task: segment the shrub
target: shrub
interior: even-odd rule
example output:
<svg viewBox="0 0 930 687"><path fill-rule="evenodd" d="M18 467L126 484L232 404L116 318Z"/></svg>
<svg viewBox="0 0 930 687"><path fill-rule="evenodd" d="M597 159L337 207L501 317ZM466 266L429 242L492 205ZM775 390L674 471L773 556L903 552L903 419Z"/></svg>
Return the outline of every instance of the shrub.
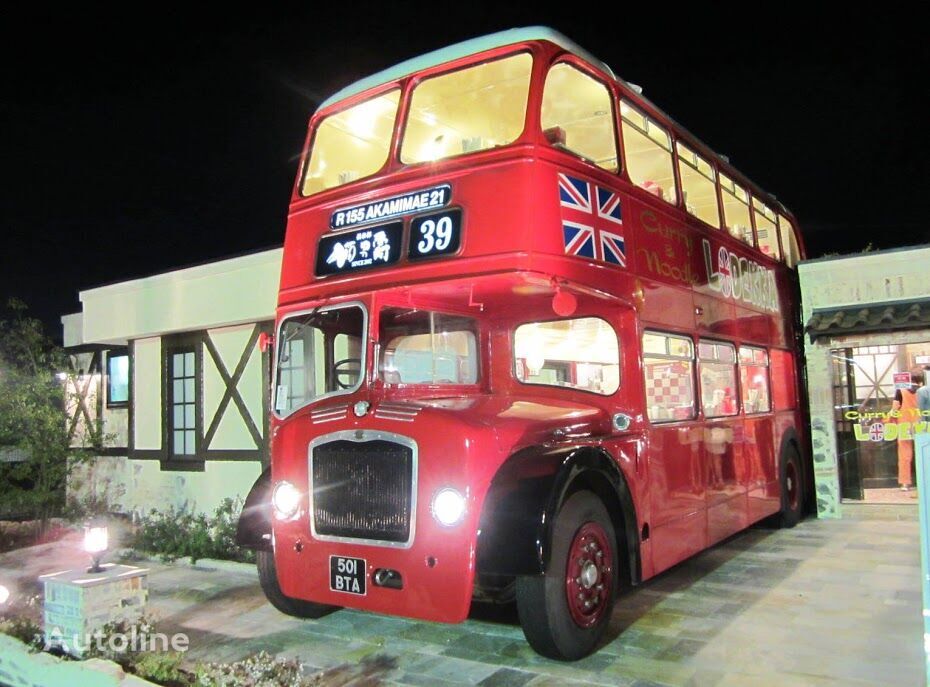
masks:
<svg viewBox="0 0 930 687"><path fill-rule="evenodd" d="M188 511L171 508L165 511L154 510L142 518L133 542L133 548L144 552L156 554L165 562L184 557L190 557L193 563L202 558L211 558L254 563L254 553L235 544L235 533L242 502L238 499L226 498L215 511L212 518L201 513L195 514Z"/></svg>
<svg viewBox="0 0 930 687"><path fill-rule="evenodd" d="M131 672L144 679L168 687L186 687L192 684L192 675L181 667L182 661L182 654L175 652L160 653L148 652L139 655L131 667Z"/></svg>
<svg viewBox="0 0 930 687"><path fill-rule="evenodd" d="M34 651L38 651L44 648L44 635L42 627L30 619L21 617L4 617L0 616L0 633L8 635L19 640L28 646Z"/></svg>
<svg viewBox="0 0 930 687"><path fill-rule="evenodd" d="M213 663L199 665L196 672L198 687L309 687L321 684L317 678L302 676L300 664L296 659L276 658L263 651L237 662L221 664Z"/></svg>

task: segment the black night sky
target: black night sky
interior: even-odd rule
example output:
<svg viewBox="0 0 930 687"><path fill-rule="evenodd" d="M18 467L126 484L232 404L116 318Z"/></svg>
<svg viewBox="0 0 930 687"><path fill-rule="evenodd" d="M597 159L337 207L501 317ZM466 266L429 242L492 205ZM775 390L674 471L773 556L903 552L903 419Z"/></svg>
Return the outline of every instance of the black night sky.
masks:
<svg viewBox="0 0 930 687"><path fill-rule="evenodd" d="M811 256L930 242L926 116L917 108L927 91L928 39L920 23L889 6L891 17L855 13L850 8L761 15L757 4L683 13L674 3L653 3L647 15L626 10L604 13L592 5L573 3L545 12L471 0L461 3L343 3L345 11L320 14L311 3L280 3L276 9L233 11L233 4L212 11L133 5L131 10L38 10L30 16L6 16L0 29L3 91L0 104L2 297L19 296L58 335L60 315L79 310L78 290L282 243L289 196L308 118L318 102L348 83L414 55L495 30L542 23L559 30L612 66L619 76L643 86L645 95L790 208L799 219Z"/></svg>

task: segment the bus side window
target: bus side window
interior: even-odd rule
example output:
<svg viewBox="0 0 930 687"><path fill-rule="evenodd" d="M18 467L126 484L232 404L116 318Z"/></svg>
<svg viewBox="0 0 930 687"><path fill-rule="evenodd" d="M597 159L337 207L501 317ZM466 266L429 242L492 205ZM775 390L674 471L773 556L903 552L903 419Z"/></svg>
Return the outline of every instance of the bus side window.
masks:
<svg viewBox="0 0 930 687"><path fill-rule="evenodd" d="M784 252L784 261L790 267L795 267L800 258L800 252L793 228L789 220L784 215L779 215L778 222L782 248Z"/></svg>
<svg viewBox="0 0 930 687"><path fill-rule="evenodd" d="M730 234L750 245L754 245L752 225L750 215L749 196L746 190L721 172L719 176L722 194L725 224Z"/></svg>
<svg viewBox="0 0 930 687"><path fill-rule="evenodd" d="M624 147L626 169L632 182L642 188L672 204L677 203L677 196L671 150L671 140L667 131L625 101L621 101L621 125Z"/></svg>
<svg viewBox="0 0 930 687"><path fill-rule="evenodd" d="M764 349L744 346L739 348L740 376L743 406L747 414L766 412L771 409L769 388L768 369L768 354Z"/></svg>
<svg viewBox="0 0 930 687"><path fill-rule="evenodd" d="M576 154L602 168L615 172L619 169L612 110L612 98L606 86L567 63L558 63L550 69L546 79L541 110L542 127L550 143Z"/></svg>
<svg viewBox="0 0 930 687"><path fill-rule="evenodd" d="M716 186L715 170L709 162L685 146L680 142L676 142L679 162L679 173L681 181L684 204L687 212L715 228L720 228L720 214Z"/></svg>
<svg viewBox="0 0 930 687"><path fill-rule="evenodd" d="M735 415L738 411L736 376L736 350L732 344L720 342L702 341L699 344L699 363L702 405L705 416L709 418Z"/></svg>
<svg viewBox="0 0 930 687"><path fill-rule="evenodd" d="M756 227L759 249L767 256L780 260L781 258L778 242L777 231L776 216L773 210L763 203L757 198L753 196L753 211Z"/></svg>
<svg viewBox="0 0 930 687"><path fill-rule="evenodd" d="M646 331L643 336L643 364L648 418L653 422L660 422L690 419L695 416L694 405L694 385L693 381L694 351L692 341L686 337Z"/></svg>

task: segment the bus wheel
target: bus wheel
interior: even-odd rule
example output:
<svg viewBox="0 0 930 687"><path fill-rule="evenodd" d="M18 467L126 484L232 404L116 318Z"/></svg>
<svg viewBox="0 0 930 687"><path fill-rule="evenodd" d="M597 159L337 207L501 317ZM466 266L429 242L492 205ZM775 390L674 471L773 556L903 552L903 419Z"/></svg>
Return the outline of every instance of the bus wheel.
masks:
<svg viewBox="0 0 930 687"><path fill-rule="evenodd" d="M792 528L800 521L803 501L803 483L799 456L796 448L792 445L788 447L781 462L780 473L781 508L779 515L779 526L783 528Z"/></svg>
<svg viewBox="0 0 930 687"><path fill-rule="evenodd" d="M257 551L257 564L260 584L267 599L278 610L288 615L301 618L320 618L338 609L340 607L321 604L293 598L284 595L280 588L277 577L273 551Z"/></svg>
<svg viewBox="0 0 930 687"><path fill-rule="evenodd" d="M559 660L577 660L590 654L604 635L610 618L616 596L618 563L614 528L602 502L592 492L580 491L572 495L559 510L553 530L551 555L545 575L519 577L516 586L517 609L524 635L534 650L544 656Z"/></svg>

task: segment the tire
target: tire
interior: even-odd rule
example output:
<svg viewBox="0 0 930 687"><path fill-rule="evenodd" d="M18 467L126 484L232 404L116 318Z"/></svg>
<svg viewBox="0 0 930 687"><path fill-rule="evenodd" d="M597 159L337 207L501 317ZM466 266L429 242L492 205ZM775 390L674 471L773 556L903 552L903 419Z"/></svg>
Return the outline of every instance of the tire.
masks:
<svg viewBox="0 0 930 687"><path fill-rule="evenodd" d="M579 491L568 498L560 509L554 523L551 554L548 567L544 575L519 577L516 583L517 610L524 635L532 648L545 657L566 661L578 660L592 653L607 629L616 596L619 574L616 536L609 515L599 498L589 491ZM608 565L594 566L595 561L606 561Z"/></svg>
<svg viewBox="0 0 930 687"><path fill-rule="evenodd" d="M792 528L800 522L803 505L803 474L801 469L800 458L797 450L792 444L784 452L780 467L780 475L781 509L778 515L777 522L780 528Z"/></svg>
<svg viewBox="0 0 930 687"><path fill-rule="evenodd" d="M340 608L337 606L333 606L297 599L284 595L278 583L273 551L258 551L257 556L257 565L260 584L267 599L276 609L290 616L315 619L320 618Z"/></svg>

